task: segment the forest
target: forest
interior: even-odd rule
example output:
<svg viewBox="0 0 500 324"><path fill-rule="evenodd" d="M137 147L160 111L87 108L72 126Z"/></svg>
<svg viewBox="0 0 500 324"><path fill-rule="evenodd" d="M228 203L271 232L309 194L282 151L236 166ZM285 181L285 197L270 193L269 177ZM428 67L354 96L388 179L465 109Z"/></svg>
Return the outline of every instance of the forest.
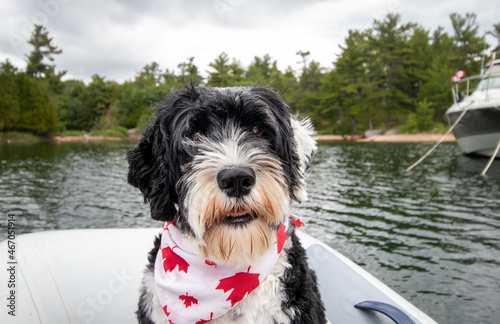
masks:
<svg viewBox="0 0 500 324"><path fill-rule="evenodd" d="M0 64L0 130L4 133L16 131L45 136L56 134L80 134L84 132L114 136L126 136L128 129L141 130L147 125L157 103L173 89L180 89L186 84L219 87L257 85L269 86L279 92L295 113L310 117L319 133L336 134L360 134L369 129L392 130L408 133L439 131L446 127L445 111L452 104L451 77L460 69L468 75L479 74L482 65L500 52L500 23L493 25L487 33L493 36L497 44L487 44L485 35L480 35L477 15L473 13L463 15L452 13L449 17L453 32L450 36L442 26L432 31L412 22L404 23L398 14L390 14L379 20L375 20L370 28L363 30L349 30L338 55L332 54L332 66L326 67L311 59L309 50L296 52L301 63L301 70L294 70L290 67L283 71L277 69L277 61L269 55L257 57L246 67L223 51L206 67L207 77L202 76L192 57L177 65L177 70L162 69L157 62L148 63L128 81L119 83L97 74L86 84L79 80L65 80L66 71L57 71L54 60L63 50L57 47L44 26L36 25L28 42L34 48L27 56L25 69L13 66L8 59Z"/></svg>

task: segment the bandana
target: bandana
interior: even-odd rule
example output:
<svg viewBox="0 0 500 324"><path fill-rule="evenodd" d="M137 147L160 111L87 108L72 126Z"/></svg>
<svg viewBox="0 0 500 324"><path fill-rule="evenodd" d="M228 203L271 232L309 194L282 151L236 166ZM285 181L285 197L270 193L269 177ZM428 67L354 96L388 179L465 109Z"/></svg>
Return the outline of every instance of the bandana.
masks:
<svg viewBox="0 0 500 324"><path fill-rule="evenodd" d="M175 223L167 222L162 233L160 249L156 257L154 275L157 293L161 305L170 323L183 324L198 324L207 323L226 313L235 305L251 293L266 277L277 262L285 241L289 223L287 219L277 232L276 241L270 248L254 265L235 267L213 263L194 253L190 246L188 237L184 235L176 228Z"/></svg>

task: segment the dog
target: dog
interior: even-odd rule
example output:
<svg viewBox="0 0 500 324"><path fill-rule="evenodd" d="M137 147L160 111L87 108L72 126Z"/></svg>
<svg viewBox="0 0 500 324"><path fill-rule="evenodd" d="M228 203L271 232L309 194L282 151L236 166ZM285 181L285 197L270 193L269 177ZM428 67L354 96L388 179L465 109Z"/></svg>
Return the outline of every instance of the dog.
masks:
<svg viewBox="0 0 500 324"><path fill-rule="evenodd" d="M129 163L128 182L142 191L145 202L149 203L152 218L166 223L162 233L155 240L143 278L137 314L138 322L144 323L326 323L325 311L317 285L316 274L308 267L305 253L295 233L296 221L290 215L290 204L303 201L307 198L304 175L317 148L311 123L307 119L300 121L292 115L290 108L277 93L265 86L224 88L196 87L192 85L172 92L157 106L151 123L144 131L138 145L128 152L127 157Z"/></svg>

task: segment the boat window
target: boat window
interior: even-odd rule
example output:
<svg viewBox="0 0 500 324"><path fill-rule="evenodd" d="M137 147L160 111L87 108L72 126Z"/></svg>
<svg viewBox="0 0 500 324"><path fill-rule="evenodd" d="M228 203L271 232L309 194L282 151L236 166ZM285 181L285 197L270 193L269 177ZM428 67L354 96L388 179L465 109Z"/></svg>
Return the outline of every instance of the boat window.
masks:
<svg viewBox="0 0 500 324"><path fill-rule="evenodd" d="M500 88L500 77L491 77L493 78L486 79L482 79L479 83L476 88L476 90L486 90L487 88L492 89L496 88Z"/></svg>

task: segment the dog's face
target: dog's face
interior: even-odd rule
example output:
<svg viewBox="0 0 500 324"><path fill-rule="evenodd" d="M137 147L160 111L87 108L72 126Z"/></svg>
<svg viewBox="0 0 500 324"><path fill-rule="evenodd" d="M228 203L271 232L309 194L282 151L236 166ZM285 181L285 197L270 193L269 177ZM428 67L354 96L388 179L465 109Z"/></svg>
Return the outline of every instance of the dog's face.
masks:
<svg viewBox="0 0 500 324"><path fill-rule="evenodd" d="M152 218L163 221L177 221L177 226L192 238L193 247L207 259L219 263L233 262L251 264L265 252L273 242L277 229L288 217L290 204L294 201L300 202L306 198L304 174L316 149L312 128L308 122L299 122L292 116L289 108L276 93L264 87L222 88L189 87L185 90L174 92L158 106L152 123L145 131L140 143L128 153L129 167L128 182L139 188L150 205Z"/></svg>

